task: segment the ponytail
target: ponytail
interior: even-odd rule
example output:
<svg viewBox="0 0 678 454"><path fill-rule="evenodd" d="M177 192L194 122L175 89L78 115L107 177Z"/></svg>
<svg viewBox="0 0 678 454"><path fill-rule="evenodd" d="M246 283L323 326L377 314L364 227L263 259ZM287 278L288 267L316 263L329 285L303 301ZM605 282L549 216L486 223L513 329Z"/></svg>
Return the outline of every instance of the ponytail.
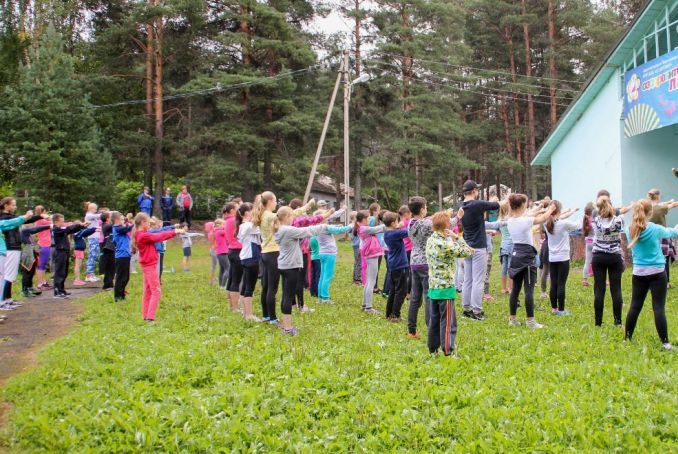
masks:
<svg viewBox="0 0 678 454"><path fill-rule="evenodd" d="M545 227L548 233L552 234L554 229L556 218L561 212L562 208L562 204L557 200L553 200L550 204L556 208L545 223Z"/></svg>
<svg viewBox="0 0 678 454"><path fill-rule="evenodd" d="M359 229L362 221L365 219L369 218L370 214L368 211L363 210L356 212L356 218L354 226L353 233L356 237L358 235Z"/></svg>
<svg viewBox="0 0 678 454"><path fill-rule="evenodd" d="M631 240L627 247L630 249L637 243L642 233L647 227L648 221L648 217L652 211L652 202L648 199L640 199L634 206L634 212L630 227L629 228Z"/></svg>
<svg viewBox="0 0 678 454"><path fill-rule="evenodd" d="M583 237L587 237L591 231L591 218L593 210L593 203L590 202L586 205L585 209L582 228Z"/></svg>
<svg viewBox="0 0 678 454"><path fill-rule="evenodd" d="M236 232L239 230L240 226L243 222L244 215L253 209L253 205L247 202L240 205L240 206L236 212L235 217L235 228Z"/></svg>
<svg viewBox="0 0 678 454"><path fill-rule="evenodd" d="M253 224L260 227L262 222L264 213L268 204L268 202L275 199L275 193L268 191L266 191L256 196L254 203L253 210Z"/></svg>

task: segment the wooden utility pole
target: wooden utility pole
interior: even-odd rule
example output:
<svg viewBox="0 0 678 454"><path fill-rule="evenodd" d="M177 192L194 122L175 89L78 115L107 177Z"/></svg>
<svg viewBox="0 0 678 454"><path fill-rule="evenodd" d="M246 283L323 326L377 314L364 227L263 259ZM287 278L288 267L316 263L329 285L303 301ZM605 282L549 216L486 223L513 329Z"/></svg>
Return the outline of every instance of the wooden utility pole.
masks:
<svg viewBox="0 0 678 454"><path fill-rule="evenodd" d="M304 196L303 203L306 204L310 197L311 188L316 174L317 168L327 132L339 87L343 74L344 62L342 61L339 70L329 104L319 142L316 151Z"/></svg>
<svg viewBox="0 0 678 454"><path fill-rule="evenodd" d="M163 192L164 177L163 172L164 166L163 147L164 133L163 70L163 56L162 52L163 30L163 16L157 15L154 19L154 79L154 103L155 125L155 146L153 164L155 183L156 201L161 199ZM159 0L154 0L155 7L159 4Z"/></svg>
<svg viewBox="0 0 678 454"><path fill-rule="evenodd" d="M349 79L349 54L348 50L345 50L343 56L343 70L344 92L344 164L345 206L346 214L350 212L349 176L350 171L349 166L350 161L349 160L349 112L350 86L351 83ZM349 217L347 214L345 217L346 225L349 221Z"/></svg>

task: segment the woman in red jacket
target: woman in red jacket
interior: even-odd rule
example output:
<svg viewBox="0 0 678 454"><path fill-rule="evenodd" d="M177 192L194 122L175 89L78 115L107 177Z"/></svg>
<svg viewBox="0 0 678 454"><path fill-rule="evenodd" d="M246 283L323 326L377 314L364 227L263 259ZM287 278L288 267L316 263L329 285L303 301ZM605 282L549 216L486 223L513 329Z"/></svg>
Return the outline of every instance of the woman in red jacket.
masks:
<svg viewBox="0 0 678 454"><path fill-rule="evenodd" d="M147 214L142 212L137 214L134 220L135 225L132 235L132 253L139 252L139 263L142 269L143 278L142 314L145 321L153 322L161 296L161 287L158 269L158 254L154 243L165 241L175 236L175 235L184 233L184 229L174 229L153 233L149 233L150 223L150 218Z"/></svg>

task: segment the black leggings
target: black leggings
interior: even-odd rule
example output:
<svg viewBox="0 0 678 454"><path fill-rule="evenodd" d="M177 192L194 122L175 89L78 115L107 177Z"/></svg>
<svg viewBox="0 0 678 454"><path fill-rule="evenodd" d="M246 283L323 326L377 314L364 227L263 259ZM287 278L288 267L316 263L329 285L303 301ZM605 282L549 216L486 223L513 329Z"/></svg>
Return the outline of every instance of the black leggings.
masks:
<svg viewBox="0 0 678 454"><path fill-rule="evenodd" d="M228 251L228 259L230 264L228 281L227 287L229 292L238 292L240 288L240 284L242 279L243 271L242 265L239 256L242 249L233 249Z"/></svg>
<svg viewBox="0 0 678 454"><path fill-rule="evenodd" d="M525 291L525 307L528 319L534 317L534 289L537 277L537 268L533 266L528 266L516 274L513 278L513 287L509 299L510 313L511 317L516 315L518 306L518 298L524 283Z"/></svg>
<svg viewBox="0 0 678 454"><path fill-rule="evenodd" d="M670 283L670 273L671 259L668 255L666 258L665 269L665 271L667 279L667 284Z"/></svg>
<svg viewBox="0 0 678 454"><path fill-rule="evenodd" d="M304 306L304 291L307 273L307 269L303 268L299 268L299 276L297 281L297 285L295 291L296 305L297 303L300 309ZM304 254L304 260L306 260L306 256Z"/></svg>
<svg viewBox="0 0 678 454"><path fill-rule="evenodd" d="M263 272L262 275L262 288L261 301L263 317L267 317L271 320L277 320L276 312L275 301L280 279L280 272L278 268L278 260L279 252L274 252L262 253Z"/></svg>
<svg viewBox="0 0 678 454"><path fill-rule="evenodd" d="M665 314L665 307L667 291L667 281L666 272L660 273L648 276L632 276L632 297L630 306L627 316L625 329L626 333L625 338L631 339L641 310L649 290L652 296L652 307L654 315L654 319L657 332L662 343L668 343L668 333L667 322Z"/></svg>
<svg viewBox="0 0 678 454"><path fill-rule="evenodd" d="M621 279L624 268L623 260L620 254L594 253L592 260L592 268L594 280L594 299L595 321L595 326L601 326L602 322L605 296L606 290L606 279L609 275L610 289L613 305L614 325L621 325L622 321L622 309L623 301L621 285Z"/></svg>
<svg viewBox="0 0 678 454"><path fill-rule="evenodd" d="M570 263L568 259L567 261L557 262L549 262L549 270L551 279L550 286L550 300L552 309L557 309L560 311L564 311L565 306L566 286L570 268Z"/></svg>
<svg viewBox="0 0 678 454"><path fill-rule="evenodd" d="M252 297L255 289L258 277L259 267L258 260L253 263L249 264L242 264L243 271L242 278L242 284L240 290L240 295L243 297Z"/></svg>
<svg viewBox="0 0 678 454"><path fill-rule="evenodd" d="M103 285L103 289L113 288L114 284L115 268L115 252L107 249L103 249L100 259L100 271L104 274Z"/></svg>
<svg viewBox="0 0 678 454"><path fill-rule="evenodd" d="M301 274L299 268L280 270L280 274L282 275L282 287L283 291L281 307L282 313L285 315L291 315L292 311L292 307L295 301L296 290L299 278Z"/></svg>
<svg viewBox="0 0 678 454"><path fill-rule="evenodd" d="M33 280L37 267L38 259L37 257L29 271L22 267L23 271L22 280L22 290L25 291L33 287Z"/></svg>
<svg viewBox="0 0 678 454"><path fill-rule="evenodd" d="M127 285L129 281L130 267L130 257L123 258L115 258L115 273L114 296L115 300L121 299L125 299L125 290Z"/></svg>

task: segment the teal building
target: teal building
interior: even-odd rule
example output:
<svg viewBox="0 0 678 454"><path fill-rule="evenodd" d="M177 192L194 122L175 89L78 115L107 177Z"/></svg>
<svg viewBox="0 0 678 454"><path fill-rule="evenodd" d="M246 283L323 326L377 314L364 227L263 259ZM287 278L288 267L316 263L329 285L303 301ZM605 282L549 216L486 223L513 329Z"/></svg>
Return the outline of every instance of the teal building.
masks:
<svg viewBox="0 0 678 454"><path fill-rule="evenodd" d="M672 167L678 167L678 0L649 0L635 20L586 83L584 89L570 105L533 160L532 166L551 166L552 180L552 197L561 201L565 207L584 207L587 202L594 201L598 189L608 189L615 205L622 205L646 196L648 189L657 188L662 192L662 200L678 199L678 180L671 171ZM673 209L669 217L669 225L678 225L678 209Z"/></svg>

